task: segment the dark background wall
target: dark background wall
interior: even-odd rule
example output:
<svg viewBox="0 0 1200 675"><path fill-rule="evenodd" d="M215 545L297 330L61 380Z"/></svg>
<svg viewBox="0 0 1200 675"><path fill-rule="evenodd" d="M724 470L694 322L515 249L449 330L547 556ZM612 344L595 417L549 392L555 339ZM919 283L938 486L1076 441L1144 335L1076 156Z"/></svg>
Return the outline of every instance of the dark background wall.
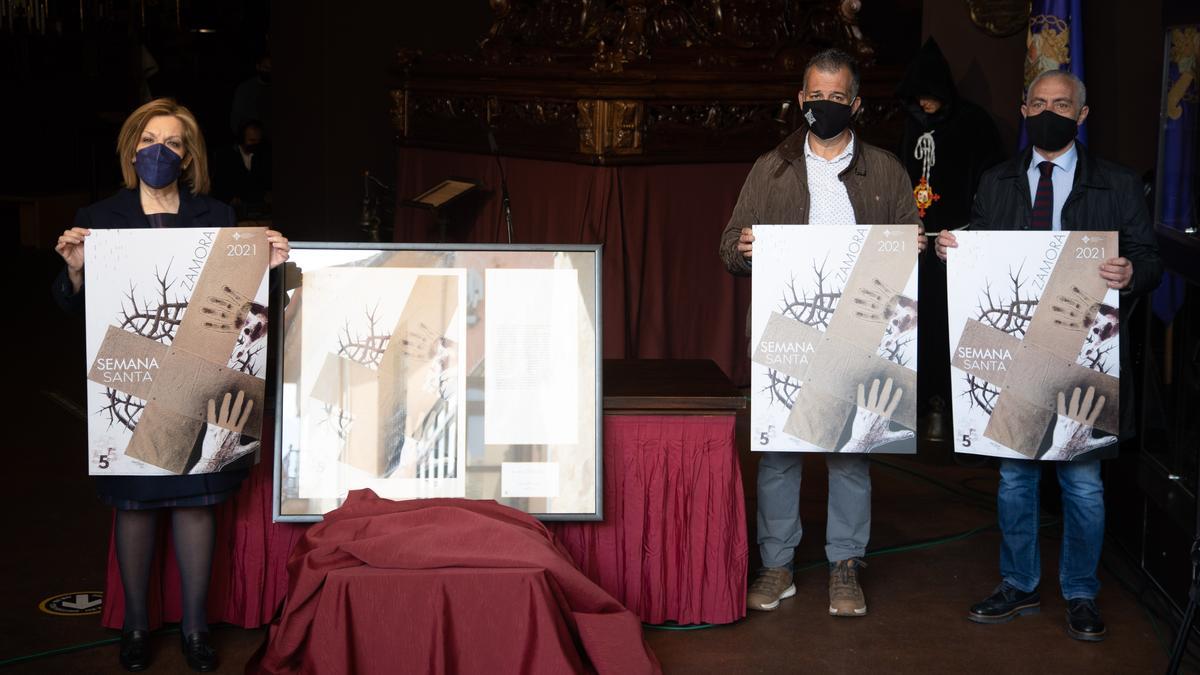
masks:
<svg viewBox="0 0 1200 675"><path fill-rule="evenodd" d="M266 47L269 11L267 0L213 0L202 3L185 3L179 16L175 16L175 3L160 5L141 16L134 2L113 2L107 15L98 16L96 4L82 3L91 14L81 26L77 10L56 9L57 22L47 27L46 35L27 32L19 21L15 32L0 32L0 195L33 195L84 191L106 197L120 179L115 156L115 137L124 118L142 102L143 84L153 97L173 96L195 112L209 145L230 143L229 112L235 86L254 73L254 56ZM143 76L143 49L156 64L156 72L147 78Z"/></svg>
<svg viewBox="0 0 1200 675"><path fill-rule="evenodd" d="M347 241L361 238L362 172L367 170L387 184L395 185L396 155L388 113L392 66L397 47L413 48L426 52L471 52L490 27L493 14L486 0L449 0L438 3L344 1L336 3L303 0L271 2L271 42L274 65L275 219L295 239L322 238ZM903 61L919 47L920 0L901 0L888 3L866 3L859 19L865 33L875 37L881 61Z"/></svg>
<svg viewBox="0 0 1200 675"><path fill-rule="evenodd" d="M388 116L390 72L398 46L434 51L471 51L490 26L492 12L486 0L450 0L438 3L294 0L184 2L183 32L173 30L174 18L165 9L143 27L135 15L83 32L68 23L60 33L41 37L0 33L0 81L6 94L0 121L0 195L74 194L77 201L109 193L119 177L111 148L121 119L138 103L141 44L158 60L159 72L147 82L153 95L174 95L197 112L211 146L230 142L227 115L235 86L253 73L253 56L269 44L274 64L275 213L278 224L297 239L358 239L363 170L395 184L395 146ZM1100 154L1142 170L1152 169L1156 153L1164 0L1088 0L1085 4L1085 54L1092 115L1090 125L1092 147ZM892 3L867 1L859 19L866 34L880 45L880 61L903 62L927 35L936 37L950 61L961 91L992 112L1010 149L1016 145L1024 33L1001 39L989 37L970 22L966 3L958 0L905 0ZM1184 0L1165 0L1166 11L1185 5ZM6 223L16 212L5 206L0 213ZM210 34L191 30L203 25L217 29ZM58 215L49 230L65 225Z"/></svg>
<svg viewBox="0 0 1200 675"><path fill-rule="evenodd" d="M275 209L277 222L299 239L319 237L346 240L362 238L359 224L364 169L390 185L395 183L395 148L388 114L390 73L397 47L417 48L425 52L469 51L488 30L492 12L483 0L452 0L441 3L300 2L271 2L270 15L274 67L276 188ZM1085 5L1085 55L1089 89L1091 146L1101 155L1145 171L1155 163L1161 57L1163 0L1090 0ZM961 92L987 109L996 120L1007 147L1016 150L1025 42L1024 32L1005 38L992 38L971 23L966 3L959 0L908 0L898 3L867 2L860 17L865 33L881 44L881 60L903 59L905 50L915 50L924 38L934 35L947 55Z"/></svg>
<svg viewBox="0 0 1200 675"><path fill-rule="evenodd" d="M390 70L399 46L429 51L468 51L485 34L491 22L491 10L484 0L449 0L433 3L299 0L271 3L275 145L275 221L295 239L361 240L359 225L363 187L362 172L368 170L390 186L395 184L396 152L389 115Z"/></svg>

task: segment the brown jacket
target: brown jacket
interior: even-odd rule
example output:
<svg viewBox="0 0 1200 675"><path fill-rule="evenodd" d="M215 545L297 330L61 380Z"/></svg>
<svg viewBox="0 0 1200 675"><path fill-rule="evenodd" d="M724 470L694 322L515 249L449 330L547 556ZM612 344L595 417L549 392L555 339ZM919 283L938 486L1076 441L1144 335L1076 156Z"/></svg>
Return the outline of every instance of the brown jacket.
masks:
<svg viewBox="0 0 1200 675"><path fill-rule="evenodd" d="M761 156L754 164L744 184L730 220L721 236L720 255L727 269L733 274L748 275L752 265L736 250L741 228L761 224L808 224L809 198L804 150L807 128L802 127L771 151ZM845 185L858 224L920 224L909 176L895 156L888 152L863 142L856 136L854 154L849 165L839 176Z"/></svg>

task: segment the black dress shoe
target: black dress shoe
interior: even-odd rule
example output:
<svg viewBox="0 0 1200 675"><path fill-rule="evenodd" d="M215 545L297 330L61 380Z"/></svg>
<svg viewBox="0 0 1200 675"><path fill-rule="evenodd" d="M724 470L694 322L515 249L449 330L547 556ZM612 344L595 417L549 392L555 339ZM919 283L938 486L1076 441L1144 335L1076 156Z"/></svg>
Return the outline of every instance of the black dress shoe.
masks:
<svg viewBox="0 0 1200 675"><path fill-rule="evenodd" d="M148 646L148 631L142 630L133 630L122 633L120 644L119 659L121 666L128 671L135 672L147 669L150 664L150 656Z"/></svg>
<svg viewBox="0 0 1200 675"><path fill-rule="evenodd" d="M216 670L218 664L216 651L208 644L208 632L195 632L182 637L182 650L188 666L193 670L201 672L208 672Z"/></svg>
<svg viewBox="0 0 1200 675"><path fill-rule="evenodd" d="M1100 613L1093 600L1089 599L1073 599L1068 602L1067 619L1067 633L1074 639L1094 642L1103 640L1106 635L1106 627L1102 620Z"/></svg>
<svg viewBox="0 0 1200 675"><path fill-rule="evenodd" d="M1014 588L1005 583L1001 583L993 593L983 601L972 606L968 615L968 619L977 623L991 624L1008 622L1019 616L1038 613L1040 609L1040 597L1037 591L1027 593Z"/></svg>

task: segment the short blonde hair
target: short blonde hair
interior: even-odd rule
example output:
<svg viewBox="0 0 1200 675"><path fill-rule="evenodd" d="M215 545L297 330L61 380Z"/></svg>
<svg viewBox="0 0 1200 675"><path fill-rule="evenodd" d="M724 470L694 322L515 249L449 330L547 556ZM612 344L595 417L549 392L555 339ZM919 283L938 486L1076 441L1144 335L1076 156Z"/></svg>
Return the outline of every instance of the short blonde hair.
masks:
<svg viewBox="0 0 1200 675"><path fill-rule="evenodd" d="M203 137L195 117L189 109L170 98L159 98L146 103L134 111L124 122L117 140L117 151L125 188L136 189L140 182L133 163L139 141L150 119L159 116L173 116L180 120L183 128L183 142L186 152L186 165L181 174L181 179L189 184L193 194L205 194L211 188L207 165L207 154Z"/></svg>

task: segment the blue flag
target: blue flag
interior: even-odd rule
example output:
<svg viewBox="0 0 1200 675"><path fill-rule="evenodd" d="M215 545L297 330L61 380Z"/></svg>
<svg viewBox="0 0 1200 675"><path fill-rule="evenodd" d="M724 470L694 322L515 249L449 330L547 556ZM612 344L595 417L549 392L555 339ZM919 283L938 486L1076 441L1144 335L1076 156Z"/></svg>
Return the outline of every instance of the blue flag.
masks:
<svg viewBox="0 0 1200 675"><path fill-rule="evenodd" d="M1069 71L1084 82L1083 36L1081 0L1033 0L1031 8L1029 28L1027 34L1027 49L1024 66L1024 93L1028 93L1028 88L1035 77L1048 70L1062 70ZM1028 142L1023 119L1020 130L1019 149L1024 149ZM1079 129L1077 137L1082 143L1087 143L1087 127L1086 122Z"/></svg>
<svg viewBox="0 0 1200 675"><path fill-rule="evenodd" d="M1166 40L1160 136L1156 220L1161 226L1182 230L1196 225L1196 162L1198 109L1197 105L1200 50L1200 24L1170 27L1166 33ZM1183 300L1183 280L1169 272L1154 294L1152 305L1157 316L1166 323L1171 323Z"/></svg>

